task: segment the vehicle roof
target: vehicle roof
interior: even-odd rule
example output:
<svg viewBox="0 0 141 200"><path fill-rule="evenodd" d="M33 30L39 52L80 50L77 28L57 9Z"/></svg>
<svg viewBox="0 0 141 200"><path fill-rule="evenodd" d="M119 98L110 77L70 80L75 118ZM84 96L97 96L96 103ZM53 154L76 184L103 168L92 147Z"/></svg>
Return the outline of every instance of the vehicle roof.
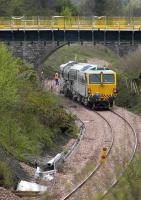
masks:
<svg viewBox="0 0 141 200"><path fill-rule="evenodd" d="M63 63L60 67L61 69L65 67L66 66L67 68L67 65L70 66L69 69L70 70L77 70L83 73L83 72L86 73L92 73L90 74L94 73L96 74L103 73L108 73L106 74L113 73L111 74L115 73L115 72L109 69L105 66L101 66L101 68L99 65L86 63L77 63L74 61L69 61L68 63L64 64ZM71 67L70 65L71 63L72 65Z"/></svg>
<svg viewBox="0 0 141 200"><path fill-rule="evenodd" d="M74 65L69 69L71 70L72 69L79 70L83 69L86 65L86 63L78 63Z"/></svg>
<svg viewBox="0 0 141 200"><path fill-rule="evenodd" d="M85 71L85 73L94 74L92 73L97 74L103 73L106 74L114 74L115 72L109 69L102 70L100 69L92 70L94 69L89 69Z"/></svg>
<svg viewBox="0 0 141 200"><path fill-rule="evenodd" d="M68 66L70 67L71 65L73 65L71 66L76 65L76 61L70 61L64 64L60 65L60 69L64 69L63 68Z"/></svg>
<svg viewBox="0 0 141 200"><path fill-rule="evenodd" d="M106 74L113 73L111 74L116 73L114 71L110 69L105 66L101 66L94 64L84 63L84 68L83 68L79 71L82 71L86 73L97 73L95 74L104 73L108 73Z"/></svg>

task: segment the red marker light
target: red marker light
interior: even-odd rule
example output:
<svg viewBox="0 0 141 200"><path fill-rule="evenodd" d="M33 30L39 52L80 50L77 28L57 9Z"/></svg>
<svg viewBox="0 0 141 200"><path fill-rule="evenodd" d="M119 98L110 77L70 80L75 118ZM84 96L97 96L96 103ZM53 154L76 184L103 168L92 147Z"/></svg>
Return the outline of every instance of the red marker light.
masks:
<svg viewBox="0 0 141 200"><path fill-rule="evenodd" d="M88 94L92 93L91 92L91 89L89 87L88 89Z"/></svg>
<svg viewBox="0 0 141 200"><path fill-rule="evenodd" d="M117 89L115 89L117 88L113 89L113 91L116 95L117 92Z"/></svg>

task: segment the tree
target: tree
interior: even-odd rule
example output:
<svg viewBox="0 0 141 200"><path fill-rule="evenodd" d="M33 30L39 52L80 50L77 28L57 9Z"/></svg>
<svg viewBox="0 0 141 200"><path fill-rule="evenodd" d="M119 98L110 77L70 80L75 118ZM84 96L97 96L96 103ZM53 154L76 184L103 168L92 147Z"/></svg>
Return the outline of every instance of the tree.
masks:
<svg viewBox="0 0 141 200"><path fill-rule="evenodd" d="M85 4L81 7L81 10L80 14L84 14L96 16L111 16L120 15L122 12L122 1L120 0L100 0L102 1L96 0L87 0Z"/></svg>
<svg viewBox="0 0 141 200"><path fill-rule="evenodd" d="M71 10L75 10L74 6L73 5L70 0L32 0L10 0L4 1L6 0L0 0L0 15L3 16L12 16L10 15L19 16L25 15L32 16L37 16L35 15L45 16L58 15L62 12L62 8L65 7L67 7L71 9Z"/></svg>
<svg viewBox="0 0 141 200"><path fill-rule="evenodd" d="M96 0L94 1L95 5L95 8L94 6L95 10L95 15L98 16L102 16L106 15L106 12L107 0L103 0L99 1L100 0Z"/></svg>
<svg viewBox="0 0 141 200"><path fill-rule="evenodd" d="M2 0L0 0L0 15L2 16L6 16L11 14L11 10L10 7L12 7L8 5L11 5L11 0L6 0L8 1Z"/></svg>
<svg viewBox="0 0 141 200"><path fill-rule="evenodd" d="M106 1L107 3L105 10L105 15L108 16L118 16L123 15L123 5L122 0L108 0Z"/></svg>
<svg viewBox="0 0 141 200"><path fill-rule="evenodd" d="M0 106L2 107L7 104L11 104L17 101L18 97L17 93L18 85L18 81L17 77L19 69L18 68L17 62L8 51L4 45L1 45L0 48L0 89L1 93L0 98Z"/></svg>
<svg viewBox="0 0 141 200"><path fill-rule="evenodd" d="M63 7L63 10L61 14L62 15L66 18L64 19L67 19L67 21L71 22L72 11L69 7L65 7L64 9Z"/></svg>

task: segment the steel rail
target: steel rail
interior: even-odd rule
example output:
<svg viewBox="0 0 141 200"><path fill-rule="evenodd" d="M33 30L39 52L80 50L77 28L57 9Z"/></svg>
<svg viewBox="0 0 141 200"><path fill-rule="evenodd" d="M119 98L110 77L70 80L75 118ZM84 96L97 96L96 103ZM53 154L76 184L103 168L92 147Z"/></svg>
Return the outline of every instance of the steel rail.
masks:
<svg viewBox="0 0 141 200"><path fill-rule="evenodd" d="M125 118L119 114L113 111L110 111L113 113L118 116L122 119L128 124L132 131L135 139L135 143L133 152L129 160L126 165L126 166L123 171L122 171L117 179L117 180L114 181L112 185L108 188L109 189L105 191L103 197L102 195L101 200L105 198L110 192L119 182L121 178L125 173L133 160L135 156L137 149L138 140L136 131L135 130L132 125L128 122L126 118Z"/></svg>
<svg viewBox="0 0 141 200"><path fill-rule="evenodd" d="M102 165L102 162L99 162L97 165L89 175L90 176L88 176L78 185L67 195L64 197L60 199L62 200L66 200L68 199L82 187L95 173L99 170ZM112 127L106 118L103 117L100 113L96 112L95 113L101 117L108 125L111 131L112 138L110 146L109 150L108 148L107 156L109 156L110 153L114 143L114 138L115 138L113 129Z"/></svg>

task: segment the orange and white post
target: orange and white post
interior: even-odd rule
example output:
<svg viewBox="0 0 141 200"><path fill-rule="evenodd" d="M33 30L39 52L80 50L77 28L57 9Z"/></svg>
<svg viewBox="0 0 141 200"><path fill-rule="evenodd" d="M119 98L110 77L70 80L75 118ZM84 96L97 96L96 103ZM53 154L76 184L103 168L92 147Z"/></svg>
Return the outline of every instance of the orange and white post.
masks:
<svg viewBox="0 0 141 200"><path fill-rule="evenodd" d="M107 147L103 147L101 154L101 163L104 163L106 161L107 155Z"/></svg>

